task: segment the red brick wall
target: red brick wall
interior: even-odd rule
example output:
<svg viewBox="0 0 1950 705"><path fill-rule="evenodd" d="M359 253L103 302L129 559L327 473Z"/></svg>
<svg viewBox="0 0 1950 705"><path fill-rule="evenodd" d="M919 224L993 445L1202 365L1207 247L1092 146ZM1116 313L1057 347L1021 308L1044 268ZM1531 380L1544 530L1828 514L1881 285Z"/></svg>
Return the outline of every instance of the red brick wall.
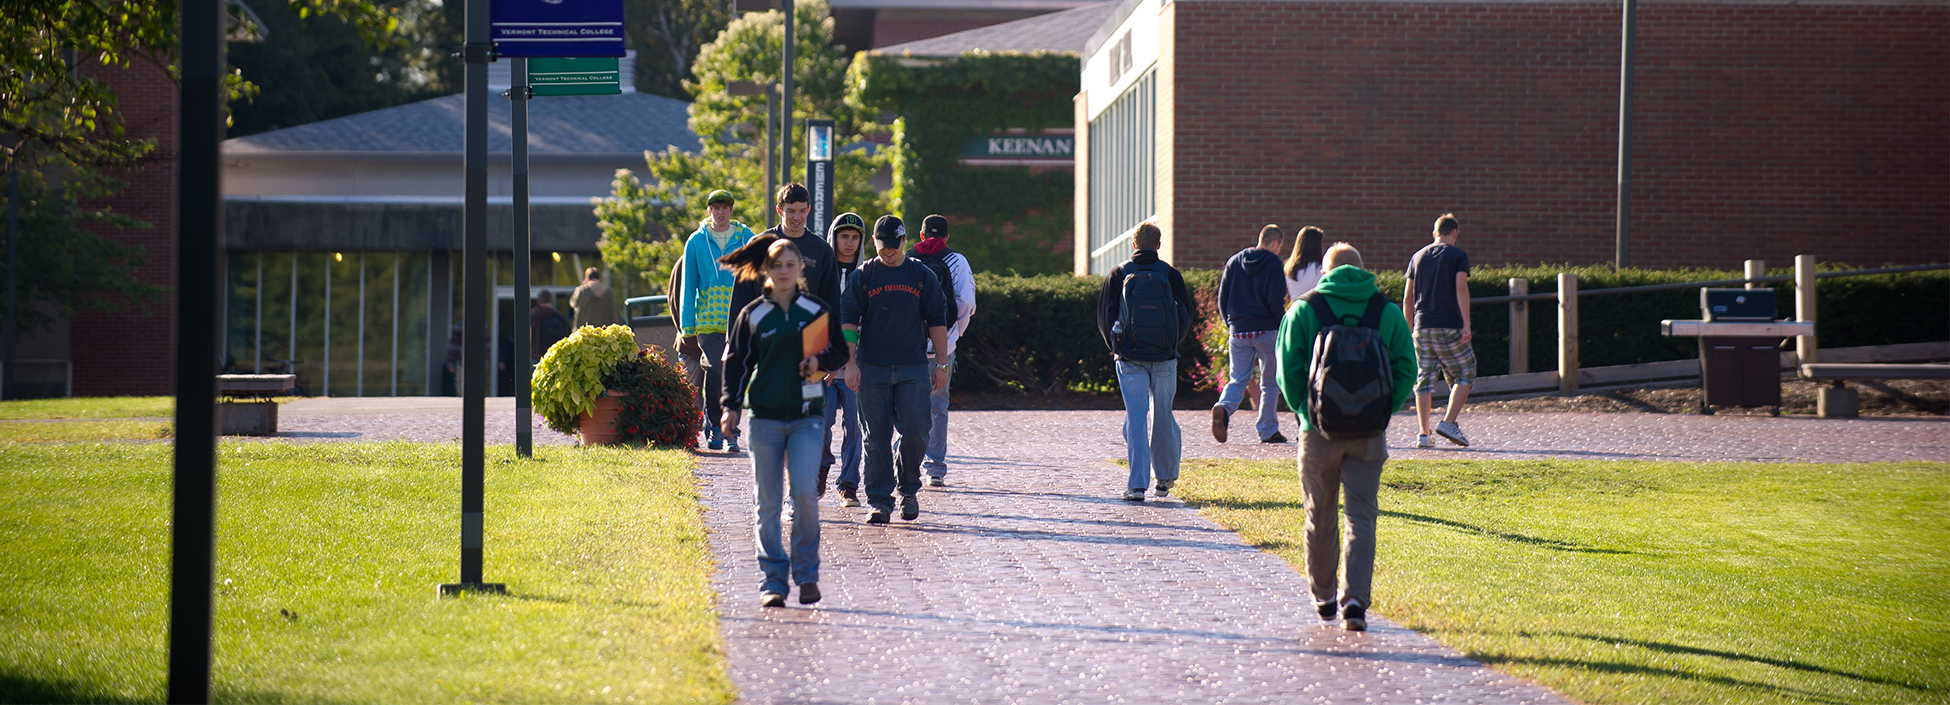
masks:
<svg viewBox="0 0 1950 705"><path fill-rule="evenodd" d="M145 281L174 289L177 217L176 156L179 88L156 66L137 57L127 70L85 65L87 74L109 81L117 91L127 137L155 137L158 147L136 167L114 173L129 185L108 203L113 209L151 224L150 229L98 229L103 237L147 248L148 262L136 275ZM81 312L74 321L72 337L74 393L78 396L109 395L173 395L173 376L175 297L171 294L147 300L148 314L135 304L120 313Z"/></svg>
<svg viewBox="0 0 1950 705"><path fill-rule="evenodd" d="M1599 263L1613 257L1621 16L1615 4L1373 4L1176 2L1175 165L1171 220L1178 264L1210 267L1251 242L1261 224L1315 225L1360 247L1373 267L1399 267L1425 243L1435 216L1453 210L1465 225L1462 243L1476 263ZM1736 268L1748 257L1787 267L1796 253L1861 265L1950 261L1950 41L1950 5L1658 4L1639 5L1631 263L1638 266Z"/></svg>

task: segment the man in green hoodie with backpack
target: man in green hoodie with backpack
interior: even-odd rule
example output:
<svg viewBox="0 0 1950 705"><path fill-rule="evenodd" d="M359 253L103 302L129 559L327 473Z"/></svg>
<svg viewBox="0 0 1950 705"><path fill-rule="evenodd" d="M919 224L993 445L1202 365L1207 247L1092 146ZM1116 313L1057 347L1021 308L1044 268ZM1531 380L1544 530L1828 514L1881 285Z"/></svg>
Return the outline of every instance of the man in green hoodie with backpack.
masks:
<svg viewBox="0 0 1950 705"><path fill-rule="evenodd" d="M1360 254L1351 246L1340 242L1327 251L1322 266L1326 271L1315 290L1303 295L1285 314L1278 331L1278 383L1288 406L1296 412L1301 433L1299 461L1306 516L1304 531L1310 587L1316 608L1323 621L1343 616L1347 631L1366 630L1365 610L1371 603L1379 481L1387 454L1385 432L1388 421L1410 396L1418 368L1415 347L1400 307L1379 294L1373 274L1363 269ZM1342 551L1337 496L1345 490L1347 537Z"/></svg>

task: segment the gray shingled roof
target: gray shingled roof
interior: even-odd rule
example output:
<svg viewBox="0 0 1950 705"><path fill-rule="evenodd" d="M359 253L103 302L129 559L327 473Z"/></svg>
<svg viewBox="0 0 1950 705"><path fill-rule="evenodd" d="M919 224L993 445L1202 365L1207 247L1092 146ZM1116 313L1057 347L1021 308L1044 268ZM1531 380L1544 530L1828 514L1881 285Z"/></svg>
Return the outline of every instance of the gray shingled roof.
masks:
<svg viewBox="0 0 1950 705"><path fill-rule="evenodd" d="M672 144L688 152L698 149L699 139L688 127L687 102L640 92L617 95L540 97L530 101L528 146L532 154L635 154L646 150L661 151ZM225 153L255 153L299 151L463 152L465 99L463 95L453 95L227 140L222 145ZM489 99L489 152L506 153L511 149L510 102L497 94Z"/></svg>
<svg viewBox="0 0 1950 705"><path fill-rule="evenodd" d="M1087 41L1117 7L1117 0L1106 0L1068 10L876 49L876 53L891 55L910 54L916 56L944 57L957 56L969 51L1011 52L1053 51L1082 54Z"/></svg>

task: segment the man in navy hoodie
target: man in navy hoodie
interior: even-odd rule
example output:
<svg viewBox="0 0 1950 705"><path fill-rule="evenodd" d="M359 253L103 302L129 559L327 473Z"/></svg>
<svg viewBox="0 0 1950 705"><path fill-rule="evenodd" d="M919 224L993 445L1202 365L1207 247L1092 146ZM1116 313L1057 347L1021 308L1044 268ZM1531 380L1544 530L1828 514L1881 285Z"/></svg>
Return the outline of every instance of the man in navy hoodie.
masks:
<svg viewBox="0 0 1950 705"><path fill-rule="evenodd" d="M1277 387L1276 334L1285 310L1286 289L1281 257L1285 236L1278 226L1269 224L1261 230L1257 246L1243 250L1229 259L1222 273L1219 288L1219 308L1229 332L1230 376L1219 401L1211 410L1213 438L1222 444L1227 441L1229 417L1242 405L1256 362L1260 369L1260 391L1256 429L1261 443L1284 443L1288 441L1280 432L1276 406L1280 395Z"/></svg>

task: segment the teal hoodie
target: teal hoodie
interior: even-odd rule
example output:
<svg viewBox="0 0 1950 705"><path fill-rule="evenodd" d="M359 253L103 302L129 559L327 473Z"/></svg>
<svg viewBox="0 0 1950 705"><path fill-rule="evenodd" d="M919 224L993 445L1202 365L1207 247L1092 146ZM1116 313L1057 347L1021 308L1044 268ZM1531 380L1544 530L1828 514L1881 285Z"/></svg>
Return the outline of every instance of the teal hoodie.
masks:
<svg viewBox="0 0 1950 705"><path fill-rule="evenodd" d="M1313 429L1306 410L1308 378L1315 338L1321 326L1318 316L1304 300L1290 307L1280 323L1277 355L1279 387L1289 407L1297 413L1302 434ZM1383 311L1380 330L1389 353L1394 385L1393 409L1399 409L1412 393L1417 370L1417 359L1412 336L1400 306L1390 302ZM1324 274L1316 288L1326 296L1331 312L1339 316L1359 316L1365 313L1369 301L1378 291L1373 274L1358 267L1342 265Z"/></svg>

